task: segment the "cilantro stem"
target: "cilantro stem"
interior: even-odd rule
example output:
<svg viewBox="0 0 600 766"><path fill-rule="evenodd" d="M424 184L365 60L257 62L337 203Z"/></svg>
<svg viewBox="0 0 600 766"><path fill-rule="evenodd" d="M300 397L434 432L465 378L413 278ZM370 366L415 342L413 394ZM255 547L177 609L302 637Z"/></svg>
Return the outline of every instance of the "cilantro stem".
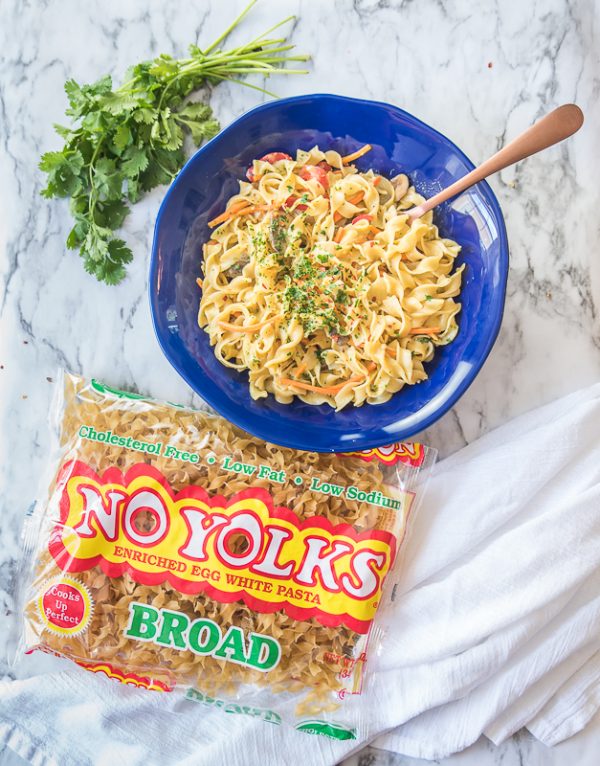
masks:
<svg viewBox="0 0 600 766"><path fill-rule="evenodd" d="M296 19L296 15L290 15L268 29L259 36L253 39L248 45L249 46L260 42L268 34L272 32L287 23ZM281 38L281 42L285 40L285 38Z"/></svg>
<svg viewBox="0 0 600 766"><path fill-rule="evenodd" d="M230 25L209 47L204 50L204 54L207 55L219 45L222 41L226 39L239 24L257 2L257 0L252 0L241 13L234 20Z"/></svg>
<svg viewBox="0 0 600 766"><path fill-rule="evenodd" d="M172 179L174 177L174 173L166 168L164 166L156 156L154 156L154 161L167 176L168 177Z"/></svg>
<svg viewBox="0 0 600 766"><path fill-rule="evenodd" d="M273 98L278 98L277 95L259 86L229 76L223 75L212 75L215 77L223 81L227 81L238 84L242 85L249 88L260 92Z"/></svg>
<svg viewBox="0 0 600 766"><path fill-rule="evenodd" d="M94 213L97 200L97 190L94 183L95 167L95 161L103 144L103 140L100 139L93 153L89 164L88 173L90 188L88 210L89 217L91 222L94 222Z"/></svg>

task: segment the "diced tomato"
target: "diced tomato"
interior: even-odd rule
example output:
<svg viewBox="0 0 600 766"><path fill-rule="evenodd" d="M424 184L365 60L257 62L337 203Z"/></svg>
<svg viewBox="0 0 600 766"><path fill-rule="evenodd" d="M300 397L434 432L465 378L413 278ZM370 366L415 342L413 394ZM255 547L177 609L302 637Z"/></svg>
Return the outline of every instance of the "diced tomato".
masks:
<svg viewBox="0 0 600 766"><path fill-rule="evenodd" d="M270 164L274 164L277 162L284 160L291 160L292 158L289 154L281 152L272 152L266 154L259 159L260 161L269 163Z"/></svg>
<svg viewBox="0 0 600 766"><path fill-rule="evenodd" d="M285 201L284 206L290 209L299 198L291 194ZM308 205L300 204L296 206L296 210L301 212L307 210Z"/></svg>
<svg viewBox="0 0 600 766"><path fill-rule="evenodd" d="M362 220L367 220L365 221L371 222L372 220L372 216L368 214L361 214L352 219L351 223L354 224Z"/></svg>
<svg viewBox="0 0 600 766"><path fill-rule="evenodd" d="M259 161L266 162L270 164L274 164L282 160L290 160L293 158L286 153L280 152L270 152L259 158ZM246 172L246 176L251 183L257 180L254 176L253 168L251 165Z"/></svg>
<svg viewBox="0 0 600 766"><path fill-rule="evenodd" d="M320 183L324 190L329 189L329 184L327 174L328 171L323 167L319 165L313 166L314 165L303 166L299 172L301 178L308 181L313 179Z"/></svg>

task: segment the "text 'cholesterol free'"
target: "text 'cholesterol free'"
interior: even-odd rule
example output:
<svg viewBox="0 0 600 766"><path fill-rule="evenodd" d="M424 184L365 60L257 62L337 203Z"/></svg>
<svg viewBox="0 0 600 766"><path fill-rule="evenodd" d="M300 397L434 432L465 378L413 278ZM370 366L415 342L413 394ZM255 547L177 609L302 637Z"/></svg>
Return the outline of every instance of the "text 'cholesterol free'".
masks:
<svg viewBox="0 0 600 766"><path fill-rule="evenodd" d="M150 455L161 456L196 465L205 462L209 465L213 465L218 461L214 455L209 454L204 462L197 453L189 450L183 450L171 444L138 440L130 436L121 436L109 431L97 431L91 426L84 424L79 429L79 438L121 447ZM325 481L314 475L310 481L309 490L321 494L337 497L345 496L349 500L355 500L379 507L401 510L403 506L402 501L385 495L379 490L367 492L353 485L345 486ZM256 465L233 459L230 455L221 459L220 467L222 470L251 478L263 479L283 485L288 479L285 470L275 470L265 464ZM295 475L292 480L297 487L304 485L304 477Z"/></svg>

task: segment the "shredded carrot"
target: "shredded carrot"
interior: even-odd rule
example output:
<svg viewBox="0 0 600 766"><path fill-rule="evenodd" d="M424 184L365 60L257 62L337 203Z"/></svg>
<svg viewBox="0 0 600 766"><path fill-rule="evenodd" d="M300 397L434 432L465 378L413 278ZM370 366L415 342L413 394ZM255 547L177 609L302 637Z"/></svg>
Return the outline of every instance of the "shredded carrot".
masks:
<svg viewBox="0 0 600 766"><path fill-rule="evenodd" d="M363 380L365 376L354 376L338 385L321 387L287 378L280 378L279 383L286 386L293 386L301 389L318 393L329 394L333 395L337 393L345 386L349 383L353 383Z"/></svg>
<svg viewBox="0 0 600 766"><path fill-rule="evenodd" d="M202 288L203 284L203 282L201 278L197 278L196 281L197 284L199 288Z"/></svg>
<svg viewBox="0 0 600 766"><path fill-rule="evenodd" d="M381 176L376 176L373 181L373 186L375 186L375 187L379 185L382 179Z"/></svg>
<svg viewBox="0 0 600 766"><path fill-rule="evenodd" d="M386 353L390 356L394 358L396 357L396 353L395 352L392 348L388 347L386 347Z"/></svg>
<svg viewBox="0 0 600 766"><path fill-rule="evenodd" d="M227 208L224 212L212 220L208 223L209 227L213 227L219 223L226 220L240 210L244 209L246 207L251 205L250 201L245 199L234 203Z"/></svg>
<svg viewBox="0 0 600 766"><path fill-rule="evenodd" d="M370 144L367 144L360 149L346 156L342 157L343 164L348 164L359 158L370 151L371 151L372 147Z"/></svg>
<svg viewBox="0 0 600 766"><path fill-rule="evenodd" d="M250 206L239 211L234 211L230 210L226 211L220 215L208 222L208 227L213 228L228 220L237 214L242 212L245 210L249 211L251 208Z"/></svg>
<svg viewBox="0 0 600 766"><path fill-rule="evenodd" d="M212 228L237 215L247 215L259 211L268 209L268 206L264 205L252 205L237 207L237 205L242 203L236 203L229 208L229 209L219 216L208 222L208 226Z"/></svg>
<svg viewBox="0 0 600 766"><path fill-rule="evenodd" d="M241 210L236 211L236 215L245 215L260 211L266 211L271 210L271 206L266 204L257 204L259 205L254 205L250 207L247 207Z"/></svg>
<svg viewBox="0 0 600 766"><path fill-rule="evenodd" d="M366 365L368 371L370 372L374 371L377 367L377 365L374 361L370 362Z"/></svg>
<svg viewBox="0 0 600 766"><path fill-rule="evenodd" d="M369 226L364 229L353 229L356 233L355 240L355 244L362 244L369 241L370 245L376 244L372 237L382 232L381 230L376 228L377 227Z"/></svg>
<svg viewBox="0 0 600 766"><path fill-rule="evenodd" d="M431 327L429 328L423 327L419 328L412 328L409 330L409 334L414 335L435 335L441 332L441 327Z"/></svg>
<svg viewBox="0 0 600 766"><path fill-rule="evenodd" d="M300 376L307 368L307 366L308 366L306 362L303 362L296 368L295 373L296 376Z"/></svg>
<svg viewBox="0 0 600 766"><path fill-rule="evenodd" d="M251 325L242 326L222 321L218 321L218 325L223 329L234 332L248 333L252 333L280 318L279 316L275 316L261 322Z"/></svg>
<svg viewBox="0 0 600 766"><path fill-rule="evenodd" d="M355 205L363 199L365 195L365 193L361 191L356 193L344 201ZM344 218L344 215L339 212L340 211L335 211L333 217L335 223L337 223Z"/></svg>
<svg viewBox="0 0 600 766"><path fill-rule="evenodd" d="M333 242L338 243L340 242L343 236L344 230L345 227L339 227L336 231L333 238Z"/></svg>
<svg viewBox="0 0 600 766"><path fill-rule="evenodd" d="M364 198L365 194L362 190L361 192L358 192L351 197L345 201L351 204L356 205Z"/></svg>
<svg viewBox="0 0 600 766"><path fill-rule="evenodd" d="M367 227L365 235L366 239L365 241L370 241L371 246L375 244L373 237L382 232L381 230L371 225Z"/></svg>

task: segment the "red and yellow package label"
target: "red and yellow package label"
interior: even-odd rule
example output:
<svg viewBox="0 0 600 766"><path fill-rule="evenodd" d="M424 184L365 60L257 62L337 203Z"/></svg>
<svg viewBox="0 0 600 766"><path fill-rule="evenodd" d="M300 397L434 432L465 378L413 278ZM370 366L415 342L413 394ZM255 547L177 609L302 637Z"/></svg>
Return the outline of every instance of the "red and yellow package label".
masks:
<svg viewBox="0 0 600 766"><path fill-rule="evenodd" d="M356 452L340 453L342 457L358 457L366 462L370 462L375 459L386 465L394 465L399 462L418 467L422 465L425 458L425 448L420 443L396 443L390 445Z"/></svg>
<svg viewBox="0 0 600 766"><path fill-rule="evenodd" d="M348 524L333 524L319 516L302 521L288 508L275 506L268 491L251 486L228 499L210 495L199 486L190 486L175 493L161 472L146 464L138 464L124 474L112 467L100 476L82 461L66 463L61 472L60 522L55 526L48 548L61 569L74 574L98 565L109 578L129 573L136 582L151 585L167 582L182 593L204 593L225 604L241 599L253 610L268 613L282 609L296 620L314 617L327 626L345 625L359 633L366 633L378 607L385 576L394 560L396 539L389 531L375 530L358 533Z"/></svg>
<svg viewBox="0 0 600 766"><path fill-rule="evenodd" d="M78 659L73 660L83 668L92 672L100 673L127 685L134 686L155 691L171 692L174 687L174 683L167 683L158 679L151 678L147 676L141 676L133 672L126 672L107 662L88 662Z"/></svg>

